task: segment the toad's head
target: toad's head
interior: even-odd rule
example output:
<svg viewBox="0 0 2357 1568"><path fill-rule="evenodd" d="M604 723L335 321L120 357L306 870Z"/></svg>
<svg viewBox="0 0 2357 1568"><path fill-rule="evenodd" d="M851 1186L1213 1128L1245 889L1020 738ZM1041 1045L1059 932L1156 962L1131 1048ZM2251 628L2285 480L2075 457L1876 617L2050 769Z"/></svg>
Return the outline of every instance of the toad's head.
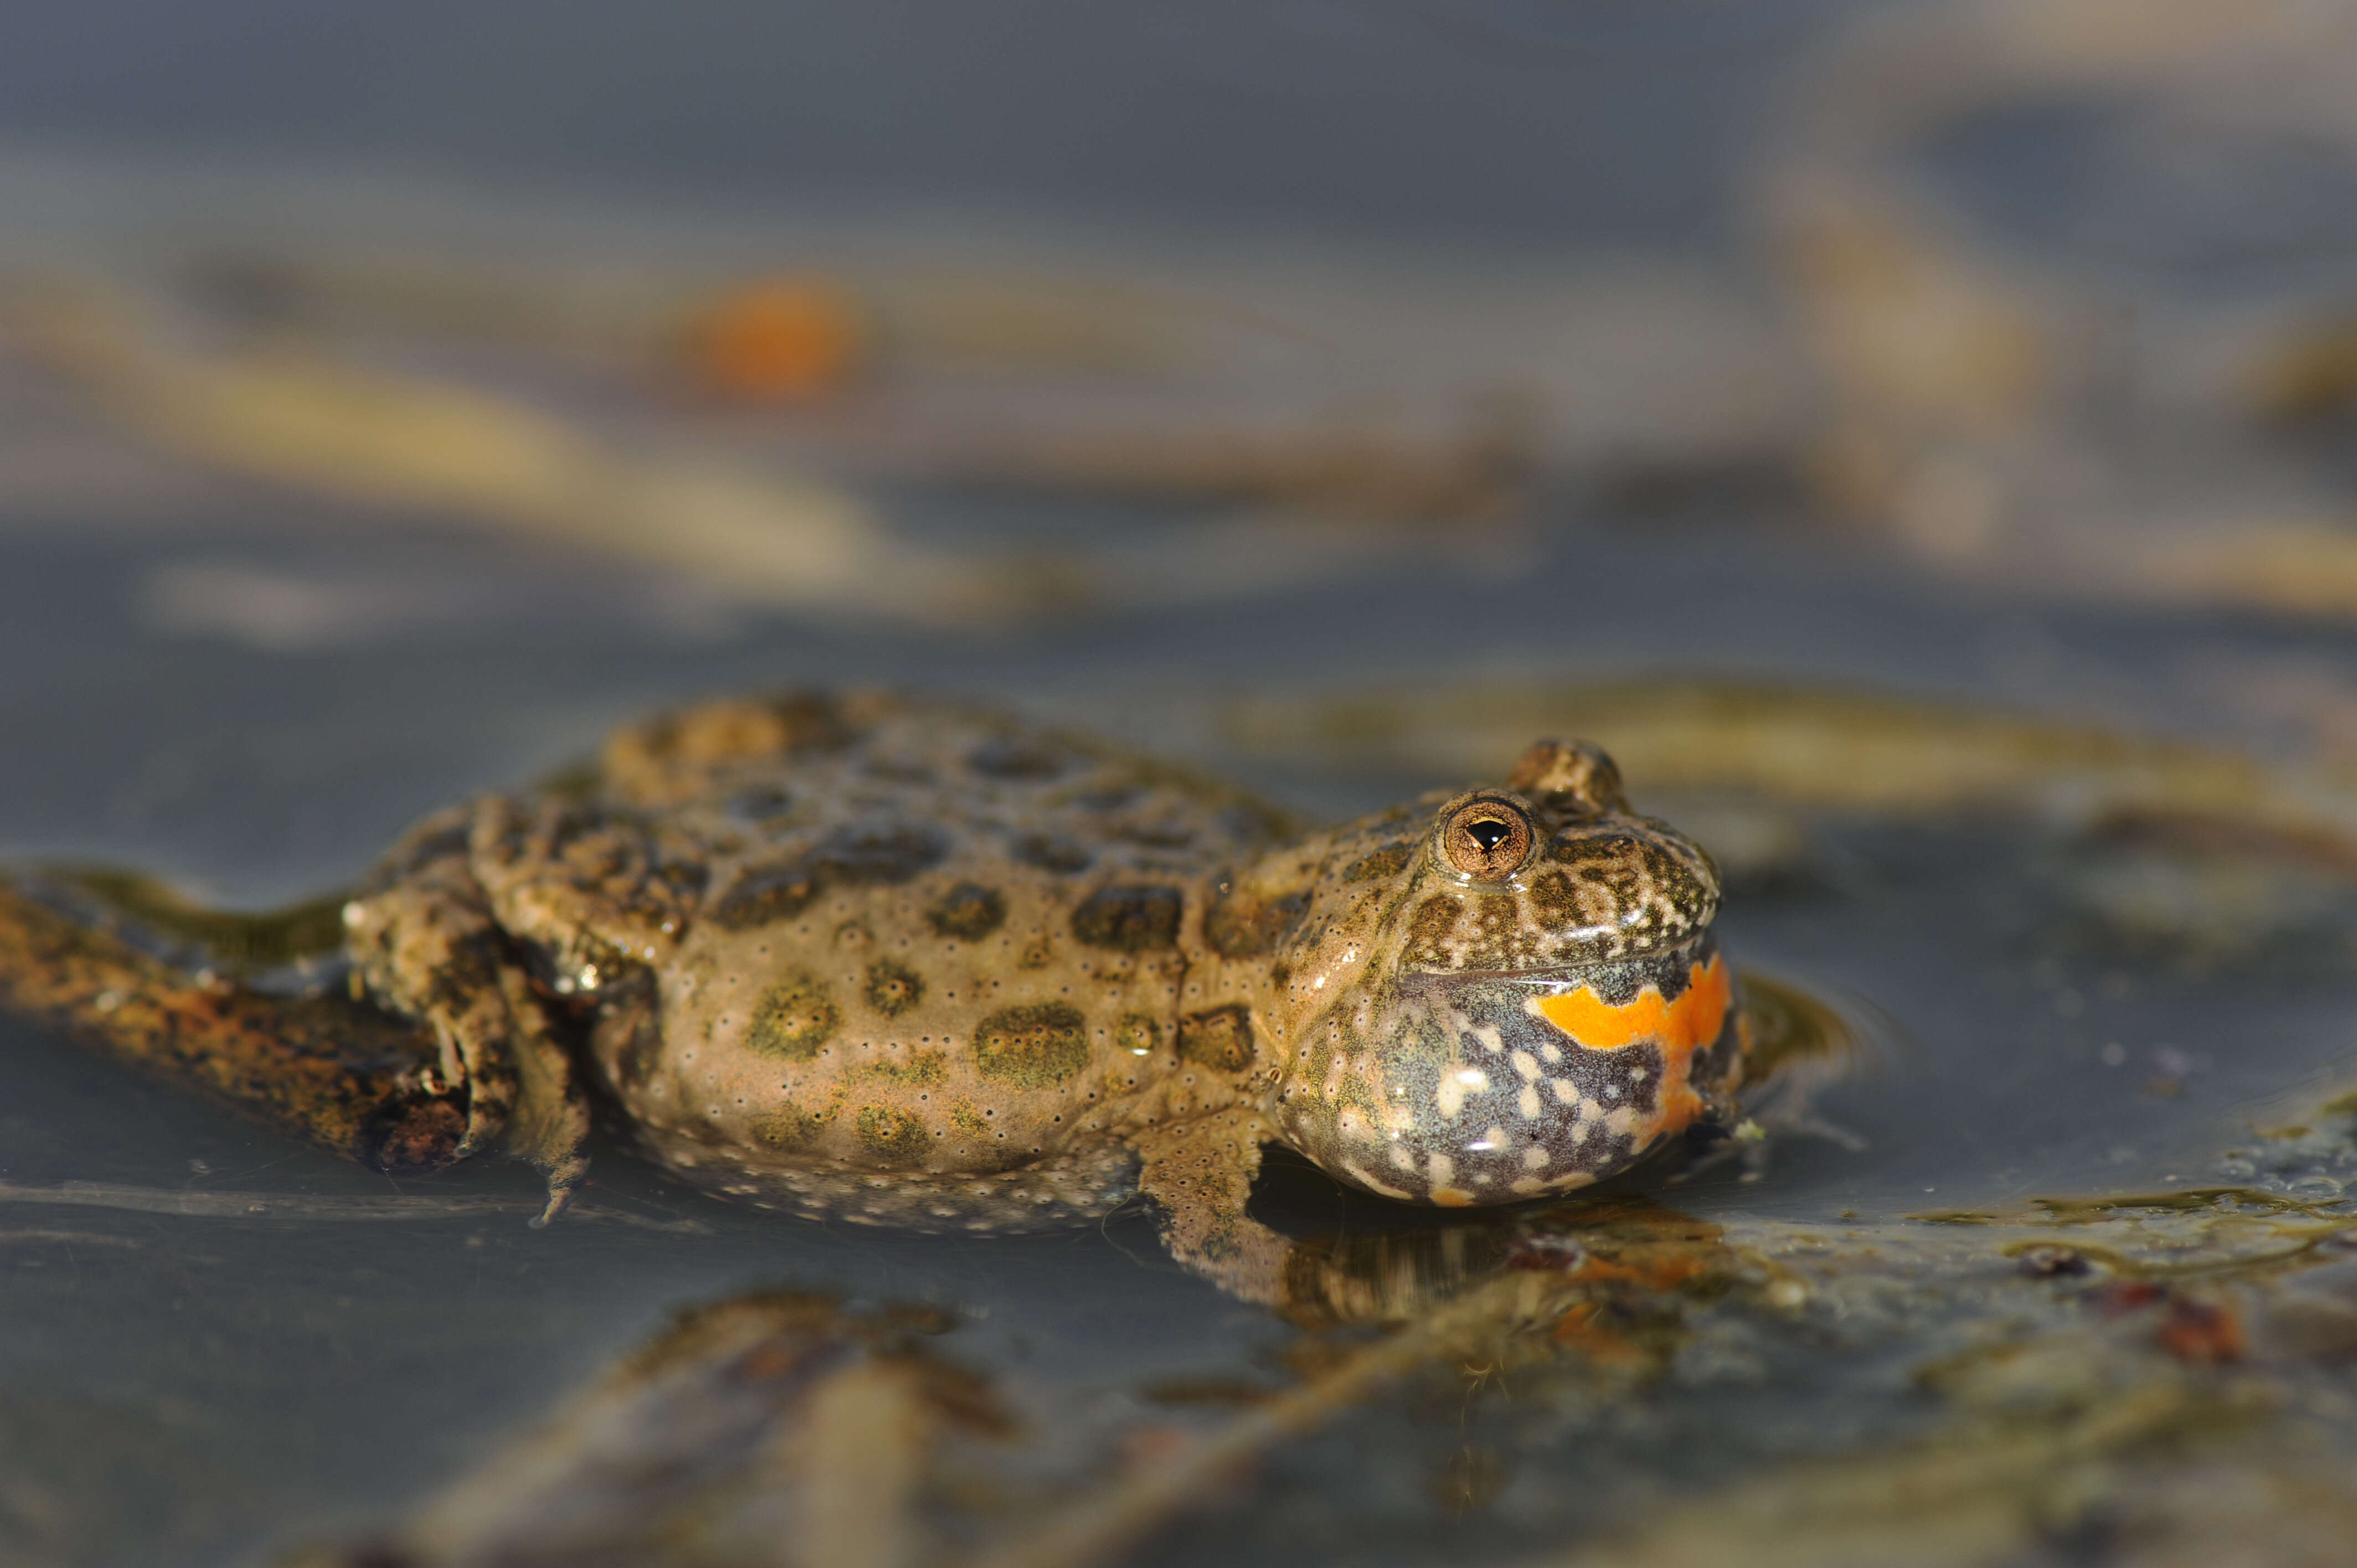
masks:
<svg viewBox="0 0 2357 1568"><path fill-rule="evenodd" d="M1732 975L1710 931L1720 901L1717 871L1699 846L1664 823L1631 813L1613 762L1595 746L1545 741L1529 749L1502 789L1483 789L1367 819L1336 834L1321 885L1281 956L1286 1064L1274 1107L1289 1141L1339 1178L1392 1198L1451 1206L1508 1202L1583 1186L1625 1168L1672 1136L1727 1112L1740 1072L1740 1024Z"/></svg>

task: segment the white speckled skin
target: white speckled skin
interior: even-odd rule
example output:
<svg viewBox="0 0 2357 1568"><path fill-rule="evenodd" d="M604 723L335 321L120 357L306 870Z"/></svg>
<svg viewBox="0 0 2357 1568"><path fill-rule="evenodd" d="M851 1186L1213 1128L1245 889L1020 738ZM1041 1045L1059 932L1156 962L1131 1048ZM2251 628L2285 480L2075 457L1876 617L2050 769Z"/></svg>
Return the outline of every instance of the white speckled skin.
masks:
<svg viewBox="0 0 2357 1568"><path fill-rule="evenodd" d="M445 1043L445 1074L473 1084L471 1144L507 1126L561 1186L577 1177L583 1078L617 1102L655 1158L734 1197L813 1213L940 1230L1020 1229L1101 1213L1142 1187L1162 1203L1174 1249L1236 1267L1267 1240L1241 1213L1262 1140L1284 1137L1346 1180L1403 1200L1496 1202L1594 1179L1723 1104L1739 1069L1734 1008L1689 1050L1636 1038L1592 1055L1523 1003L1587 985L1583 1005L1650 1017L1710 974L1717 876L1698 849L1663 826L1627 815L1609 763L1587 748L1534 747L1502 800L1534 828L1528 862L1486 881L1459 873L1434 847L1438 796L1325 832L1299 834L1269 809L1169 766L958 704L801 695L697 706L619 731L594 771L534 795L490 798L431 819L404 839L345 915L357 975L375 999L430 1022ZM1641 1058L1686 1091L1606 1105L1606 1068L1625 1077Z"/></svg>

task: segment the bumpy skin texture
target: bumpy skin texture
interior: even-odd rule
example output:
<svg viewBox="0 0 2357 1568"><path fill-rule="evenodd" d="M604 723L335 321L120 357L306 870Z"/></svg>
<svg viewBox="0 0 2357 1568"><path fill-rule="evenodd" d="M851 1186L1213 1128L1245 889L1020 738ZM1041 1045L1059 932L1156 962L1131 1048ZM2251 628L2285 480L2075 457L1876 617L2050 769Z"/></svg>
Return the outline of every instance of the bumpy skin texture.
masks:
<svg viewBox="0 0 2357 1568"><path fill-rule="evenodd" d="M1289 1141L1341 1179L1402 1201L1503 1202L1593 1182L1727 1106L1741 1070L1738 1013L1709 929L1719 891L1707 857L1671 829L1628 813L1609 762L1590 747L1534 746L1504 791L1429 800L1306 836L1248 799L1162 764L966 707L871 696L798 696L699 706L619 731L593 771L535 796L489 798L428 820L399 843L345 915L356 977L371 998L431 1026L446 1084L472 1084L470 1148L504 1127L562 1190L579 1177L586 1079L612 1099L655 1159L735 1198L812 1214L942 1230L1023 1230L1101 1214L1142 1188L1159 1202L1175 1251L1253 1294L1283 1245L1243 1215L1263 1142Z"/></svg>

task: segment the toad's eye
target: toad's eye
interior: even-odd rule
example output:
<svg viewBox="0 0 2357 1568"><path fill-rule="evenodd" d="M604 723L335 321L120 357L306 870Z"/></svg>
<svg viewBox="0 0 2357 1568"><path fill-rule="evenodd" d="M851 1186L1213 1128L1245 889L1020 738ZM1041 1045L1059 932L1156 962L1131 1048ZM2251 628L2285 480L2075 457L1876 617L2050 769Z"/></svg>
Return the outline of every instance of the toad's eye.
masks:
<svg viewBox="0 0 2357 1568"><path fill-rule="evenodd" d="M1521 869L1529 858L1536 835L1526 810L1512 798L1492 792L1480 792L1452 803L1442 815L1437 843L1439 855L1450 867L1468 876L1482 880L1503 880Z"/></svg>

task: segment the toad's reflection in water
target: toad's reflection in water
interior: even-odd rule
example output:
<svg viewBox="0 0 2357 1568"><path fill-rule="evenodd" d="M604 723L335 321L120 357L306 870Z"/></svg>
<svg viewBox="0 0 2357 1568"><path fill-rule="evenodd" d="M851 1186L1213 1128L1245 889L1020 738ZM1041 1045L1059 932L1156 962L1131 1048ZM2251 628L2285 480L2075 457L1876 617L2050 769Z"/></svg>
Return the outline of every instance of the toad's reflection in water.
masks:
<svg viewBox="0 0 2357 1568"><path fill-rule="evenodd" d="M990 1385L931 1348L956 1320L937 1309L850 1310L825 1295L753 1294L688 1313L583 1393L399 1523L360 1545L304 1553L289 1568L592 1568L657 1562L686 1567L871 1568L939 1562L961 1540L1003 1538L989 1561L1045 1565L1098 1561L1216 1489L1240 1461L1339 1415L1387 1383L1449 1360L1494 1369L1569 1358L1626 1380L1660 1372L1676 1354L1683 1304L1712 1299L1755 1274L1721 1243L1719 1229L1636 1197L1477 1219L1422 1231L1301 1242L1286 1262L1294 1316L1321 1334L1302 1340L1301 1383L1210 1433L1108 1432L1070 1475L1043 1477L1061 1498L1026 1510L1043 1477L1023 1474L1017 1423ZM1372 1343L1348 1330L1373 1323L1389 1330ZM1108 1472L1094 1455L1127 1455Z"/></svg>
<svg viewBox="0 0 2357 1568"><path fill-rule="evenodd" d="M1720 1226L1690 1217L1641 1195L1624 1195L1479 1217L1439 1227L1329 1235L1297 1242L1286 1259L1284 1311L1295 1323L1310 1329L1414 1321L1469 1288L1514 1272L1537 1277L1547 1305L1563 1307L1545 1331L1556 1345L1599 1353L1606 1360L1657 1359L1643 1345L1648 1335L1675 1322L1674 1299L1711 1297L1726 1290L1734 1265Z"/></svg>

